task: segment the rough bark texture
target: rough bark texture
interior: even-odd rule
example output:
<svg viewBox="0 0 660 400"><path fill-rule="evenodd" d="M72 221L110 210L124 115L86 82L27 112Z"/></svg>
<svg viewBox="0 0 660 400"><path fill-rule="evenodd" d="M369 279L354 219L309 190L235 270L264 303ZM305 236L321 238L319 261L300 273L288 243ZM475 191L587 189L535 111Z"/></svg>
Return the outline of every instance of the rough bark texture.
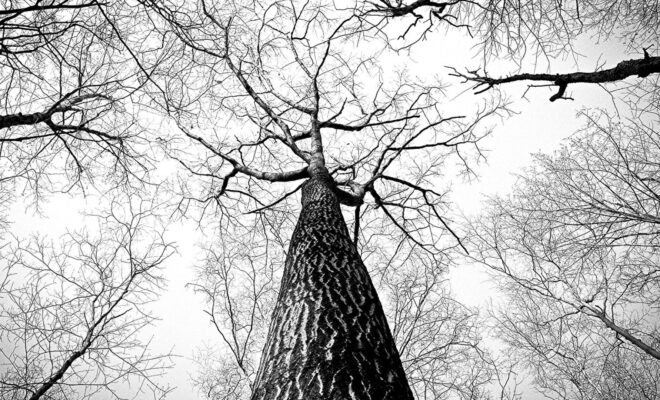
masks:
<svg viewBox="0 0 660 400"><path fill-rule="evenodd" d="M302 191L302 211L293 235L286 261L282 283L251 400L318 399L383 399L400 400L413 399L396 347L376 292L366 269L349 235L335 192L334 184L330 178L316 176L305 182Z"/></svg>

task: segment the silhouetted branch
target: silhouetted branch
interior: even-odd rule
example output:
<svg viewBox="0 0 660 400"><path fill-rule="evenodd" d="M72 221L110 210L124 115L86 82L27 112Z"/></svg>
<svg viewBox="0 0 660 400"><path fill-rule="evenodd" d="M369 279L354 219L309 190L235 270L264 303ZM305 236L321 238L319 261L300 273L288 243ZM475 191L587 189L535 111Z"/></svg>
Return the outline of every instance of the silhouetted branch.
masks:
<svg viewBox="0 0 660 400"><path fill-rule="evenodd" d="M565 99L564 94L569 84L578 83L607 83L622 80L631 76L637 76L641 78L647 77L651 74L660 73L660 57L652 57L648 56L641 59L634 59L623 61L612 68L593 72L577 72L562 74L544 74L526 73L516 74L502 78L492 78L485 74L480 74L479 71L468 71L465 73L459 72L456 68L450 67L453 72L449 75L462 78L467 82L474 82L475 93L482 93L498 85L514 82L523 81L541 81L550 82L558 87L557 93L550 97L550 101L554 101L560 99Z"/></svg>

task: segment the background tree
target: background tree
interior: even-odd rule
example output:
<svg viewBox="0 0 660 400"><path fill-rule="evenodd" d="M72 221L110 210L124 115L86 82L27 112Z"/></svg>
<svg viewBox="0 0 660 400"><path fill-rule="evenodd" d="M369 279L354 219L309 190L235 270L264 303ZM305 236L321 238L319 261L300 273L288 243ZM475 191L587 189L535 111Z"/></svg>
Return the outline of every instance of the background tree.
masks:
<svg viewBox="0 0 660 400"><path fill-rule="evenodd" d="M0 155L1 181L7 184L18 184L18 189L27 188L38 198L52 191L68 191L75 187L85 190L85 183L102 182L115 186L141 180L151 168L150 143L144 135L145 121L137 118L136 114L142 107L141 97L151 88L152 75L158 75L157 67L166 56L162 39L153 35L145 14L123 2L102 3L82 0L38 1L3 1L0 12Z"/></svg>
<svg viewBox="0 0 660 400"><path fill-rule="evenodd" d="M5 220L5 212L16 200L39 207L43 196L60 191L80 190L85 196L101 190L105 199L111 198L110 188L139 189L153 168L153 138L145 136L145 113L138 119L137 110L144 111L144 99L166 54L161 38L152 35L145 15L126 2L99 3L94 1L3 1L0 5L0 230L3 261L0 271L5 283L0 294L0 316L2 353L0 357L0 397L9 399L66 398L121 398L144 395L163 396L170 390L153 380L169 365L166 355L152 355L138 335L154 318L135 308L155 300L162 281L157 270L171 252L171 245L142 231L151 211L140 209L123 217L117 205L103 220L105 224L98 237L85 232L70 234L55 246L40 237L8 240L4 231L13 222ZM127 391L127 384L139 385Z"/></svg>
<svg viewBox="0 0 660 400"><path fill-rule="evenodd" d="M471 235L479 251L474 258L495 272L506 296L506 308L496 314L496 331L533 373L537 385L545 392L561 399L656 398L659 390L660 358L658 315L660 261L658 257L660 200L658 116L657 112L624 122L600 112L585 112L586 126L553 156L536 155L534 167L525 172L510 197L493 199L486 217L473 224Z"/></svg>
<svg viewBox="0 0 660 400"><path fill-rule="evenodd" d="M3 259L0 292L0 393L3 399L114 399L154 397L163 399L170 389L157 380L170 365L169 354L152 354L141 332L155 320L148 310L149 303L155 300L162 287L161 264L172 254L173 248L155 231L154 216L144 202L125 211L115 204L109 215L97 217L101 227L97 235L84 232L67 234L58 246L39 236L27 241L16 240L2 249Z"/></svg>
<svg viewBox="0 0 660 400"><path fill-rule="evenodd" d="M474 83L474 89L479 93L506 83L522 81L542 82L531 86L554 87L555 92L549 100L572 99L566 92L569 85L580 83L598 84L611 90L613 83L632 77L652 77L655 81L660 70L660 58L653 56L649 49L659 45L660 19L655 2L609 0L582 2L560 2L544 0L522 2L464 1L436 1L424 0L402 1L381 0L365 2L360 14L373 25L389 45L399 50L408 49L426 38L436 29L462 29L478 42L477 47L482 55L481 66L451 66L452 75ZM598 60L597 64L582 72L570 71L557 71L555 65L557 58L568 57L574 59L577 65L581 56L575 44L585 36L598 42L617 38L634 58L626 60ZM514 61L509 76L493 77L486 70L501 60ZM532 70L519 73L521 68ZM537 74L536 69L547 70Z"/></svg>
<svg viewBox="0 0 660 400"><path fill-rule="evenodd" d="M494 361L482 342L481 318L476 310L463 305L453 298L446 280L447 267L436 265L424 254L412 252L406 262L395 262L385 271L371 270L378 281L385 307L404 366L416 399L487 399L490 393L490 386L495 377L495 372L490 363Z"/></svg>

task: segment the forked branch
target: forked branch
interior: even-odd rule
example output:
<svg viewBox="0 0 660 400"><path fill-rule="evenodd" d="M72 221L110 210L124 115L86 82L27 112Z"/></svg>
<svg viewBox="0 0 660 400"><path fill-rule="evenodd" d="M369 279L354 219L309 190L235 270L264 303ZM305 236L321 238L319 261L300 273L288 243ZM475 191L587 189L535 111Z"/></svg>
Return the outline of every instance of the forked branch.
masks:
<svg viewBox="0 0 660 400"><path fill-rule="evenodd" d="M547 82L558 87L557 92L549 98L553 102L559 99L569 99L564 95L568 85L575 83L607 83L619 81L632 76L643 78L655 73L660 73L660 57L651 57L645 51L645 57L640 59L634 59L622 61L612 68L593 72L577 72L562 74L546 74L524 73L511 75L507 77L495 78L488 76L485 72L481 75L480 70L460 72L455 68L449 67L453 72L449 75L462 78L467 82L475 83L474 89L476 94L482 93L498 85L521 81L536 81Z"/></svg>

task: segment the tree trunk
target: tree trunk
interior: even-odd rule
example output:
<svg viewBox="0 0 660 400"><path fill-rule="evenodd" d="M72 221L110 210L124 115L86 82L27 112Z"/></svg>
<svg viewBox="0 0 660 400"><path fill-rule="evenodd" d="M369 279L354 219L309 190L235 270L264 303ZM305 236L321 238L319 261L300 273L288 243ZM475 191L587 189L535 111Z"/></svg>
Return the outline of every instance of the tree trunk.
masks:
<svg viewBox="0 0 660 400"><path fill-rule="evenodd" d="M334 183L329 176L315 176L308 180L302 188L302 210L290 244L279 294L254 387L252 400L325 399L348 399L400 400L413 399L396 347L376 292L366 269L349 235L334 188Z"/></svg>

